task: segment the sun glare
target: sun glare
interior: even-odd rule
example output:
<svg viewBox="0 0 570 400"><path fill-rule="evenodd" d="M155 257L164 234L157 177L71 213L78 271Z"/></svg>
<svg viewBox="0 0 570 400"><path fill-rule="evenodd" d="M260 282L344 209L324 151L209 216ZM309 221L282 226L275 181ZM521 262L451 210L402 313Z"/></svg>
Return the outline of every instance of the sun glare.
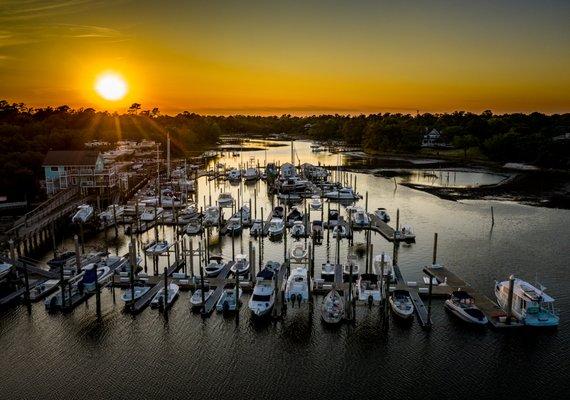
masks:
<svg viewBox="0 0 570 400"><path fill-rule="evenodd" d="M105 99L111 101L116 101L122 99L125 95L127 91L127 87L126 83L122 77L117 74L113 73L105 73L97 78L95 85L95 89L100 96Z"/></svg>

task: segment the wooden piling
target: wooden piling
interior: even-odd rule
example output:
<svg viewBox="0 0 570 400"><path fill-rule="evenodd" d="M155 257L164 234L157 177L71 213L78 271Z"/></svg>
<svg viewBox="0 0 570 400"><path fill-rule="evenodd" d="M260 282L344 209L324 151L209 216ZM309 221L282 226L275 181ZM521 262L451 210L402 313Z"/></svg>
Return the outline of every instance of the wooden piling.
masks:
<svg viewBox="0 0 570 400"><path fill-rule="evenodd" d="M434 238L433 253L432 264L434 265L436 264L437 256L437 247L438 237L438 233L434 233Z"/></svg>
<svg viewBox="0 0 570 400"><path fill-rule="evenodd" d="M76 263L76 269L77 273L80 273L81 269L81 253L79 245L78 236L74 234L75 255Z"/></svg>

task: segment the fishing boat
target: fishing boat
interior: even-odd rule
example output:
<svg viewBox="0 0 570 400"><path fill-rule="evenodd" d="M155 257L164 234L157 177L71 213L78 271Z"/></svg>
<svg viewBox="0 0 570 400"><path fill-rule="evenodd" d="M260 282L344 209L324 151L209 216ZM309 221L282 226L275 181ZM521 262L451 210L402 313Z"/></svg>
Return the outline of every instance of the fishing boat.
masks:
<svg viewBox="0 0 570 400"><path fill-rule="evenodd" d="M142 212L140 216L140 220L144 222L149 222L153 221L162 215L163 211L164 211L163 208L159 207L145 207Z"/></svg>
<svg viewBox="0 0 570 400"><path fill-rule="evenodd" d="M261 317L269 314L273 307L275 302L275 281L277 278L277 274L282 266L276 262L269 261L266 265L256 276L256 283L251 297L247 306L256 317Z"/></svg>
<svg viewBox="0 0 570 400"><path fill-rule="evenodd" d="M322 201L319 195L313 195L309 203L312 210L320 210L322 207Z"/></svg>
<svg viewBox="0 0 570 400"><path fill-rule="evenodd" d="M321 317L324 322L330 324L337 324L341 322L344 316L345 312L345 303L343 298L337 290L333 289L325 296L322 304L321 311Z"/></svg>
<svg viewBox="0 0 570 400"><path fill-rule="evenodd" d="M235 286L232 288L225 288L216 304L216 310L219 312L232 312L237 310L240 303L241 305L241 297L243 293L242 289L238 287L237 297L236 299L236 295Z"/></svg>
<svg viewBox="0 0 570 400"><path fill-rule="evenodd" d="M357 288L358 300L366 303L370 306L380 304L382 298L381 287L381 283L378 279L378 275L374 274L361 274L358 279L357 284Z"/></svg>
<svg viewBox="0 0 570 400"><path fill-rule="evenodd" d="M250 264L246 256L242 254L238 254L235 258L235 263L231 266L230 270L235 276L236 272L239 275L244 275L248 273L250 268Z"/></svg>
<svg viewBox="0 0 570 400"><path fill-rule="evenodd" d="M179 286L173 283L169 283L168 288L167 295L168 297L165 305L165 292L164 287L160 289L152 299L150 304L151 308L166 307L170 307L179 294Z"/></svg>
<svg viewBox="0 0 570 400"><path fill-rule="evenodd" d="M406 290L395 290L392 294L389 299L390 306L392 311L394 315L402 319L407 320L412 318L414 309L412 301L409 294Z"/></svg>
<svg viewBox="0 0 570 400"><path fill-rule="evenodd" d="M7 277L10 272L11 268L12 270L13 265L8 263L2 262L0 264L0 280L1 280Z"/></svg>
<svg viewBox="0 0 570 400"><path fill-rule="evenodd" d="M203 223L203 225L207 227L210 226L218 225L220 221L220 211L219 207L214 206L210 206L209 208L208 206L204 212Z"/></svg>
<svg viewBox="0 0 570 400"><path fill-rule="evenodd" d="M323 237L323 225L322 221L318 220L314 220L312 223L311 232L312 238L317 241L321 240Z"/></svg>
<svg viewBox="0 0 570 400"><path fill-rule="evenodd" d="M296 301L300 305L302 303L306 303L309 299L309 284L308 269L305 267L298 267L291 270L291 273L287 281L285 293L285 300L292 303L293 306Z"/></svg>
<svg viewBox="0 0 570 400"><path fill-rule="evenodd" d="M210 257L211 261L209 262L207 266L204 267L204 273L205 273L207 277L216 277L223 269L226 265L226 263L221 260L221 258L216 257L214 260L214 257Z"/></svg>
<svg viewBox="0 0 570 400"><path fill-rule="evenodd" d="M295 242L292 247L290 251L291 258L295 261L297 262L301 262L307 258L308 253L308 249L303 242Z"/></svg>
<svg viewBox="0 0 570 400"><path fill-rule="evenodd" d="M485 325L489 322L485 315L475 304L474 298L465 291L458 290L452 292L450 298L445 301L445 307L456 316L463 321L472 324L481 325Z"/></svg>
<svg viewBox="0 0 570 400"><path fill-rule="evenodd" d="M390 221L390 217L385 208L380 207L376 209L374 213L377 218L382 221L387 223L388 222Z"/></svg>
<svg viewBox="0 0 570 400"><path fill-rule="evenodd" d="M232 207L234 201L232 195L229 193L221 193L218 198L218 205L221 207L225 208Z"/></svg>
<svg viewBox="0 0 570 400"><path fill-rule="evenodd" d="M343 224L338 224L334 226L333 231L333 238L346 238L348 235L348 228Z"/></svg>
<svg viewBox="0 0 570 400"><path fill-rule="evenodd" d="M282 219L280 218L272 218L269 223L268 232L269 236L272 237L276 237L282 235L284 231L284 223Z"/></svg>
<svg viewBox="0 0 570 400"><path fill-rule="evenodd" d="M189 223L188 223L184 229L186 234L190 235L194 235L199 234L202 230L202 225L199 220L194 220Z"/></svg>
<svg viewBox="0 0 570 400"><path fill-rule="evenodd" d="M247 181L257 181L259 178L259 173L257 169L255 168L247 168L243 176L246 182Z"/></svg>
<svg viewBox="0 0 570 400"><path fill-rule="evenodd" d="M286 219L287 223L293 223L299 221L303 221L303 215L296 207L292 207L292 208Z"/></svg>
<svg viewBox="0 0 570 400"><path fill-rule="evenodd" d="M130 288L129 288L124 291L121 297L122 301L127 305L131 305L134 301L135 302L150 290L150 287L144 286L135 286L132 291ZM134 292L134 298L133 295L133 290Z"/></svg>
<svg viewBox="0 0 570 400"><path fill-rule="evenodd" d="M305 226L303 222L301 221L295 221L292 227L291 228L291 235L297 238L306 236L305 235Z"/></svg>
<svg viewBox="0 0 570 400"><path fill-rule="evenodd" d="M262 223L261 219L255 219L252 224L251 228L250 229L250 235L254 237L255 237L259 236L263 234L262 227Z"/></svg>
<svg viewBox="0 0 570 400"><path fill-rule="evenodd" d="M383 271L384 277L389 277L389 282L395 282L396 280L391 257L386 252L382 252L382 253L375 256L373 265L374 271L377 275L381 275Z"/></svg>
<svg viewBox="0 0 570 400"><path fill-rule="evenodd" d="M234 216L229 219L227 224L226 227L226 233L231 236L239 235L242 232L243 228L243 224L239 217Z"/></svg>
<svg viewBox="0 0 570 400"><path fill-rule="evenodd" d="M338 189L323 193L323 197L327 198L330 200L357 200L361 198L360 194L355 193L351 187L345 187Z"/></svg>
<svg viewBox="0 0 570 400"><path fill-rule="evenodd" d="M214 293L214 289L209 289L204 292L204 303L202 300L202 290L203 289L199 288L195 290L190 299L190 304L193 309L195 309L199 308L203 306L205 302L207 302L210 296Z"/></svg>
<svg viewBox="0 0 570 400"><path fill-rule="evenodd" d="M121 218L124 213L124 206L113 204L114 205L109 205L106 210L100 213L99 216L100 220L104 223L108 223L115 222L115 218L117 218L117 220L120 216Z"/></svg>
<svg viewBox="0 0 570 400"><path fill-rule="evenodd" d="M370 218L363 208L357 208L353 215L353 224L357 227L361 228L369 226L370 222Z"/></svg>
<svg viewBox="0 0 570 400"><path fill-rule="evenodd" d="M327 261L326 263L322 264L321 273L321 278L326 282L334 282L335 278L335 265Z"/></svg>
<svg viewBox="0 0 570 400"><path fill-rule="evenodd" d="M513 281L512 314L526 325L533 327L555 327L559 325L559 316L557 312L554 308L555 299L544 292L545 288L541 286L540 289L521 279L511 277ZM495 283L495 294L498 303L501 308L508 312L509 280Z"/></svg>
<svg viewBox="0 0 570 400"><path fill-rule="evenodd" d="M167 251L169 249L169 245L167 241L159 241L151 244L145 248L145 252L149 255L154 255L152 256L160 255Z"/></svg>
<svg viewBox="0 0 570 400"><path fill-rule="evenodd" d="M77 211L75 213L72 217L72 222L75 223L84 223L88 221L92 216L95 209L91 206L86 204L84 204L77 207Z"/></svg>

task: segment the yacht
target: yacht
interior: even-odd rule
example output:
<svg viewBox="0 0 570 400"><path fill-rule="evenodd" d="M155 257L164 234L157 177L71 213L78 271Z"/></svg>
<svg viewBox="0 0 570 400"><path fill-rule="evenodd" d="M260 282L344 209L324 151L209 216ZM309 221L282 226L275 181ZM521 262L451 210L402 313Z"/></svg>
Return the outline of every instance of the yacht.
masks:
<svg viewBox="0 0 570 400"><path fill-rule="evenodd" d="M205 273L207 277L216 277L223 269L226 265L227 264L220 259L222 258L213 259L215 258L210 256L211 260L208 265L204 267L204 273Z"/></svg>
<svg viewBox="0 0 570 400"><path fill-rule="evenodd" d="M284 223L282 219L280 218L272 218L269 223L268 231L269 235L270 236L274 237L282 235L284 231Z"/></svg>
<svg viewBox="0 0 570 400"><path fill-rule="evenodd" d="M309 299L309 284L308 269L305 267L298 267L291 270L291 273L287 281L285 293L285 300L290 302L294 305L296 301L299 305L308 301Z"/></svg>
<svg viewBox="0 0 570 400"><path fill-rule="evenodd" d="M392 294L389 299L391 309L395 316L405 320L411 319L413 316L414 307L409 294L406 290L395 290Z"/></svg>
<svg viewBox="0 0 570 400"><path fill-rule="evenodd" d="M88 221L92 216L94 211L94 209L92 206L85 204L78 206L76 213L73 215L72 220L73 223L84 223Z"/></svg>
<svg viewBox="0 0 570 400"><path fill-rule="evenodd" d="M244 275L248 273L250 268L250 264L246 256L242 254L237 254L235 263L231 266L230 270L235 276L236 272L239 275Z"/></svg>
<svg viewBox="0 0 570 400"><path fill-rule="evenodd" d="M224 208L228 208L232 206L234 201L232 195L229 193L222 193L219 195L218 202L219 206Z"/></svg>
<svg viewBox="0 0 570 400"><path fill-rule="evenodd" d="M255 181L259 179L259 173L257 169L255 168L247 168L244 174L244 179L247 181Z"/></svg>
<svg viewBox="0 0 570 400"><path fill-rule="evenodd" d="M387 223L388 222L390 221L390 217L385 208L380 208L382 207L375 209L375 216L380 220Z"/></svg>
<svg viewBox="0 0 570 400"><path fill-rule="evenodd" d="M275 291L277 275L281 267L280 263L269 261L263 269L256 275L256 283L251 297L248 304L249 308L255 316L259 317L268 315L273 307L275 302Z"/></svg>
<svg viewBox="0 0 570 400"><path fill-rule="evenodd" d="M209 206L211 207L207 207L204 213L203 221L203 225L206 226L211 226L218 225L218 224L220 220L220 210L218 207L214 206Z"/></svg>
<svg viewBox="0 0 570 400"><path fill-rule="evenodd" d="M333 289L326 295L323 301L321 309L321 315L322 319L325 323L332 324L337 324L341 322L344 316L345 312L345 304L344 299L337 290Z"/></svg>
<svg viewBox="0 0 570 400"><path fill-rule="evenodd" d="M512 314L526 325L534 327L556 327L559 323L559 316L554 308L554 298L546 294L543 287L539 289L527 282L517 278L511 278L515 280L513 281ZM503 310L507 311L508 305L509 280L505 281L497 282L495 286L495 295L499 305Z"/></svg>
<svg viewBox="0 0 570 400"><path fill-rule="evenodd" d="M184 229L186 234L190 235L194 235L199 234L202 230L202 226L199 220L194 220L187 224Z"/></svg>
<svg viewBox="0 0 570 400"><path fill-rule="evenodd" d="M202 290L203 289L199 288L195 290L190 299L190 303L192 308L197 309L203 306L204 304L202 301ZM204 296L204 302L208 302L207 301L214 292L213 288L205 291Z"/></svg>
<svg viewBox="0 0 570 400"><path fill-rule="evenodd" d="M381 289L381 283L378 279L378 275L374 274L361 274L358 279L357 284L357 288L358 300L366 303L370 306L380 304L382 298Z"/></svg>
<svg viewBox="0 0 570 400"><path fill-rule="evenodd" d="M361 198L360 194L355 193L351 187L345 187L324 193L323 197L325 197L331 200L357 200Z"/></svg>
<svg viewBox="0 0 570 400"><path fill-rule="evenodd" d="M291 228L291 233L293 237L304 237L305 235L305 226L303 222L301 221L295 221L292 227Z"/></svg>
<svg viewBox="0 0 570 400"><path fill-rule="evenodd" d="M114 205L109 205L106 210L100 213L99 216L100 220L104 223L112 223L116 222L114 218L120 218L124 213L124 208L123 206L112 204Z"/></svg>
<svg viewBox="0 0 570 400"><path fill-rule="evenodd" d="M301 262L306 259L308 254L308 250L303 242L295 242L292 247L290 253L291 259L292 259L297 262Z"/></svg>
<svg viewBox="0 0 570 400"><path fill-rule="evenodd" d="M374 274L381 275L383 270L384 277L389 277L390 282L392 283L396 281L391 257L386 252L382 252L382 253L375 256L373 268L374 268ZM384 263L382 266L382 259Z"/></svg>
<svg viewBox="0 0 570 400"><path fill-rule="evenodd" d="M168 297L166 301L166 307L170 307L179 294L179 287L177 284L171 283L168 286L167 295ZM153 308L164 307L165 305L164 296L165 298L165 292L164 287L159 290L151 301L150 305L152 309Z"/></svg>
<svg viewBox="0 0 570 400"><path fill-rule="evenodd" d="M236 299L236 295L235 284L233 288L225 288L216 304L216 310L219 312L231 312L236 311L241 303L241 297L243 293L242 289L238 287L237 297Z"/></svg>
<svg viewBox="0 0 570 400"><path fill-rule="evenodd" d="M327 261L326 263L322 264L321 273L321 278L326 282L334 282L335 278L335 265Z"/></svg>
<svg viewBox="0 0 570 400"><path fill-rule="evenodd" d="M473 324L480 325L486 325L488 321L485 315L475 304L474 298L465 291L459 290L452 292L450 298L445 301L445 307L456 316L463 321Z"/></svg>
<svg viewBox="0 0 570 400"><path fill-rule="evenodd" d="M358 227L362 228L363 227L367 227L370 223L370 218L363 208L358 208L353 215L353 224Z"/></svg>
<svg viewBox="0 0 570 400"><path fill-rule="evenodd" d="M145 248L145 252L149 255L155 256L160 255L169 250L169 245L167 241L159 241L157 242L151 243L150 245Z"/></svg>
<svg viewBox="0 0 570 400"><path fill-rule="evenodd" d="M134 289L134 298L133 295L133 291L129 288L125 289L121 297L122 301L124 301L126 305L130 305L131 304L140 298L150 290L150 287L144 286L135 286Z"/></svg>
<svg viewBox="0 0 570 400"><path fill-rule="evenodd" d="M320 210L322 207L322 201L319 195L313 195L309 203L312 210Z"/></svg>

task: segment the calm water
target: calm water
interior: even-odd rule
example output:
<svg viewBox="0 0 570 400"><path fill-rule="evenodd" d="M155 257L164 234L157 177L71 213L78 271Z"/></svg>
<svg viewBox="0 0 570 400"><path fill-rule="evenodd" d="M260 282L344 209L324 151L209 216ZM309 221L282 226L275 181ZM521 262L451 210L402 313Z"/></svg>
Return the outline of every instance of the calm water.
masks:
<svg viewBox="0 0 570 400"><path fill-rule="evenodd" d="M570 302L568 268L568 254L570 239L570 211L529 207L512 203L483 201L451 202L401 186L395 188L392 180L357 173L357 191L369 193L369 210L383 205L395 217L396 209L400 208L401 222L414 225L418 243L400 248L399 261L406 280L421 280L421 268L431 261L433 233L439 232L439 260L490 297L495 279L503 279L512 273L531 281L537 277L557 300L561 313L561 326L554 332L507 332L470 329L456 322L443 309L441 300L434 301L432 332L423 332L416 322L404 327L392 320L383 328L376 309L358 308L356 324L330 329L321 324L318 310L323 298L317 297L313 315L305 308L292 310L279 322L253 322L247 308L243 306L238 320L215 314L205 320L189 311L189 293L182 293L167 320L155 310L147 309L135 317L123 313L120 299L115 304L110 290L104 292L102 298L103 319L96 321L94 300L69 315L47 315L42 303L34 305L30 317L22 306L0 311L0 342L2 346L0 391L2 399L23 398L186 398L200 397L271 398L316 396L330 398L409 398L421 396L448 398L491 398L520 395L530 398L558 398L569 390ZM290 148L278 147L266 151L244 152L242 156L228 159L230 164L246 163L253 154L258 159L285 162L290 160ZM212 194L213 201L221 191L231 191L236 197L239 187L200 180L198 197L200 204ZM338 156L323 153L311 155L308 143L296 143L300 161L335 165ZM245 200L257 194L257 207L270 208L270 202L260 182L253 186L242 186ZM283 244L266 241L264 259L283 260ZM317 247L317 260L324 261L335 254L335 243ZM393 249L381 236L373 235L374 252ZM231 240L224 238L218 251L231 256ZM236 240L236 250L247 252L248 236ZM127 250L123 239L110 251L122 254ZM495 209L495 227L491 229L490 205ZM171 228L160 229L161 236L172 238ZM357 234L354 242L364 242L363 234ZM343 242L341 260L346 258L346 246ZM89 245L101 245L101 240L93 239Z"/></svg>
<svg viewBox="0 0 570 400"><path fill-rule="evenodd" d="M401 182L437 187L460 188L476 187L480 186L497 184L508 178L508 175L496 174L483 171L469 170L439 169L433 170L410 170L410 175L399 178Z"/></svg>

